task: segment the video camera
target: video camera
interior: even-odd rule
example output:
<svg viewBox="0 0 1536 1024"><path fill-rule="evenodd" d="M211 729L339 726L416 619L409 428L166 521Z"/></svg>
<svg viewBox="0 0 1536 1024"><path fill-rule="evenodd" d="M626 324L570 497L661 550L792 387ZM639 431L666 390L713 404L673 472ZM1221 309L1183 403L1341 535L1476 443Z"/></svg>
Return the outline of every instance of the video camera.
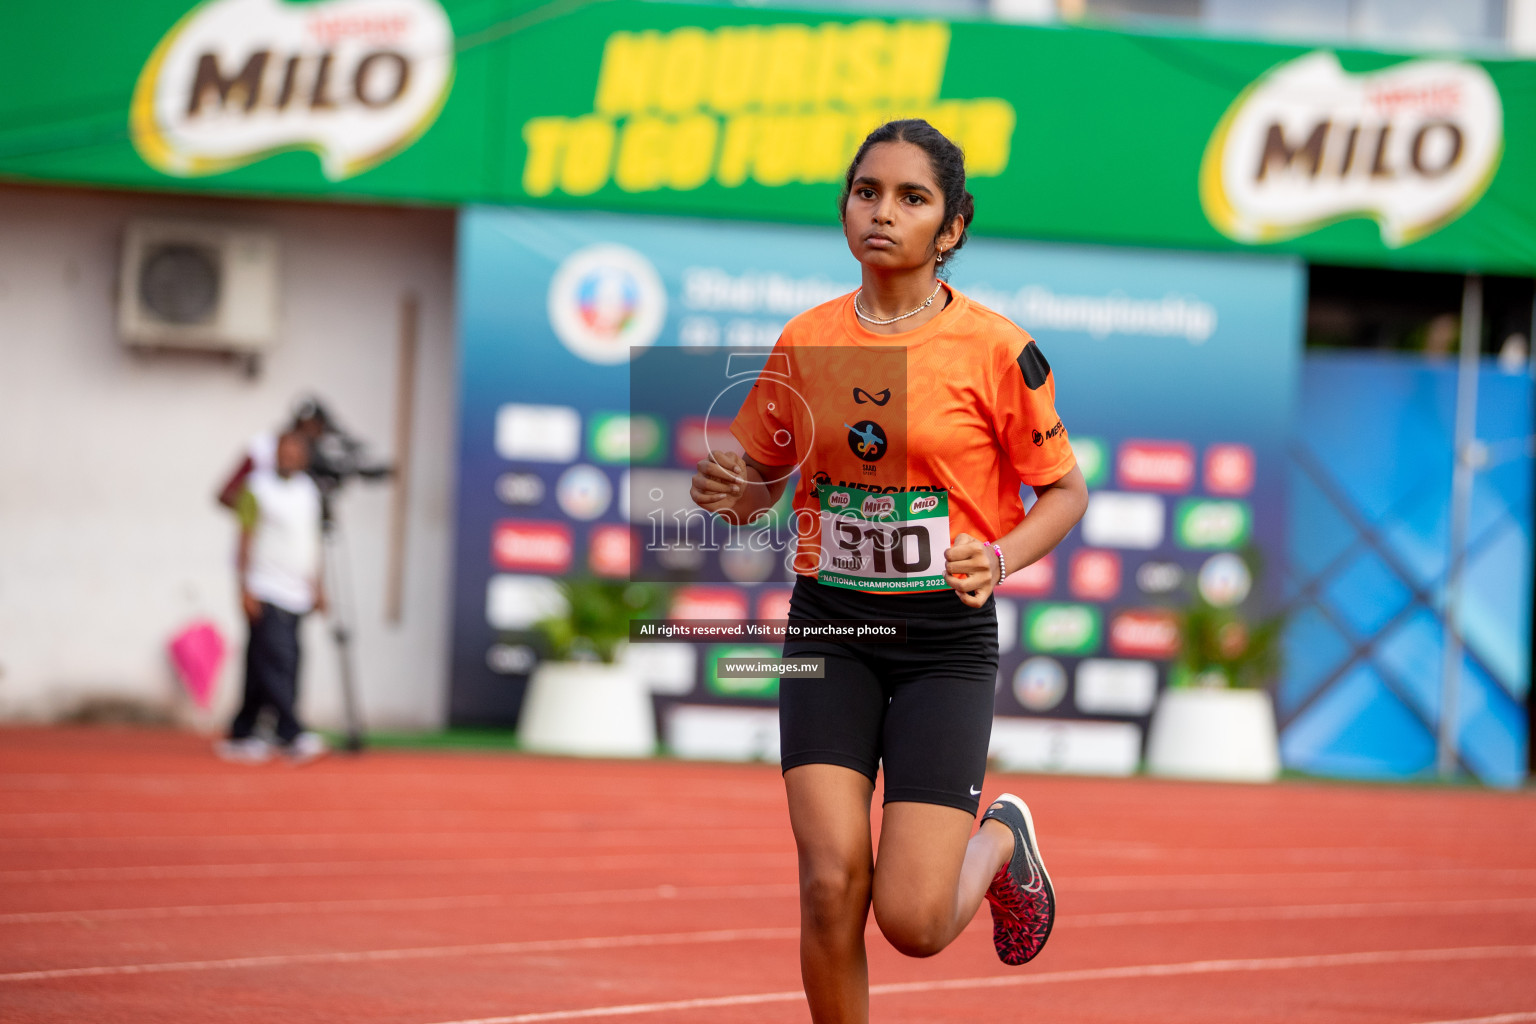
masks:
<svg viewBox="0 0 1536 1024"><path fill-rule="evenodd" d="M328 498L351 479L386 480L394 470L388 462L369 457L366 443L347 432L334 418L317 398L309 397L300 402L294 413L293 426L309 439L310 455L308 471L324 497Z"/></svg>

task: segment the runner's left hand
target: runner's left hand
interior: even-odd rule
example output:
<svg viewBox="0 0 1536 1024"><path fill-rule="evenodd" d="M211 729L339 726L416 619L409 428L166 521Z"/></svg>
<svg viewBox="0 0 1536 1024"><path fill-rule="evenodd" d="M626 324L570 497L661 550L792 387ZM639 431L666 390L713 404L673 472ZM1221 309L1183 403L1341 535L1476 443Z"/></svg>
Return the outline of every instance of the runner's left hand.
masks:
<svg viewBox="0 0 1536 1024"><path fill-rule="evenodd" d="M953 546L945 551L945 582L956 590L962 602L969 607L978 608L985 604L996 582L998 571L991 547L964 532L955 538Z"/></svg>

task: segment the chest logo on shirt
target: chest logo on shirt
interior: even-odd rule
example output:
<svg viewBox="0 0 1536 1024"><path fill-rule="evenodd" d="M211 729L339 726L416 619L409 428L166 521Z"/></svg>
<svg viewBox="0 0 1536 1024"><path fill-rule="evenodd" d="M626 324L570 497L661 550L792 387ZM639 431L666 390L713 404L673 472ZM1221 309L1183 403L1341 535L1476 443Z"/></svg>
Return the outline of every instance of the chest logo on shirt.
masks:
<svg viewBox="0 0 1536 1024"><path fill-rule="evenodd" d="M889 402L891 395L890 389L887 388L872 394L861 387L853 387L853 398L857 404L871 403L883 407Z"/></svg>
<svg viewBox="0 0 1536 1024"><path fill-rule="evenodd" d="M887 435L878 424L872 421L864 420L852 426L843 424L849 430L848 441L851 450L859 459L866 463L874 463L882 458L888 447Z"/></svg>

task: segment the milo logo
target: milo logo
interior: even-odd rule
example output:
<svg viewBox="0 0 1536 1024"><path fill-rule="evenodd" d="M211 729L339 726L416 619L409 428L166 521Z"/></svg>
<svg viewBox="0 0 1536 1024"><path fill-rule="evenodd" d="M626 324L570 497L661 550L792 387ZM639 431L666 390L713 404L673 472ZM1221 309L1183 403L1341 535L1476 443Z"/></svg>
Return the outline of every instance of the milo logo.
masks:
<svg viewBox="0 0 1536 1024"><path fill-rule="evenodd" d="M1074 604L1038 604L1030 607L1026 613L1024 633L1027 646L1033 651L1073 654L1092 653L1099 645L1101 626L1098 611L1090 606Z"/></svg>
<svg viewBox="0 0 1536 1024"><path fill-rule="evenodd" d="M938 498L935 494L930 496L916 498L911 502L910 511L913 515L923 512L938 508Z"/></svg>
<svg viewBox="0 0 1536 1024"><path fill-rule="evenodd" d="M1500 94L1487 72L1475 62L1423 58L1368 72L1348 73L1334 53L1318 50L1274 68L1244 91L1227 111L1209 141L1200 170L1200 197L1209 221L1224 235L1244 243L1268 243L1312 232L1342 218L1367 217L1377 220L1384 245L1404 246L1455 221L1481 198L1498 168L1504 148L1504 113Z"/></svg>
<svg viewBox="0 0 1536 1024"><path fill-rule="evenodd" d="M869 496L864 499L860 511L867 518L875 518L881 516L889 516L894 513L895 505L894 498L887 496Z"/></svg>
<svg viewBox="0 0 1536 1024"><path fill-rule="evenodd" d="M829 507L834 508L846 508L850 503L850 495L845 491L837 491L829 495L828 502Z"/></svg>

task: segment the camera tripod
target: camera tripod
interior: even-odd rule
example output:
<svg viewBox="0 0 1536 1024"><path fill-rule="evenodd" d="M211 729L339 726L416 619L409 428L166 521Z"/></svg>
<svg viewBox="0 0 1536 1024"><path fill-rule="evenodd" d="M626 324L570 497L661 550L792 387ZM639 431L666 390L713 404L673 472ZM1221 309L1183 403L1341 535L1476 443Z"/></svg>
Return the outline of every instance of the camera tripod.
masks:
<svg viewBox="0 0 1536 1024"><path fill-rule="evenodd" d="M361 713L356 691L353 655L351 647L352 628L350 579L348 575L340 524L333 513L330 494L322 492L322 542L328 606L327 615L340 664L345 730L344 750L355 753L365 748Z"/></svg>

